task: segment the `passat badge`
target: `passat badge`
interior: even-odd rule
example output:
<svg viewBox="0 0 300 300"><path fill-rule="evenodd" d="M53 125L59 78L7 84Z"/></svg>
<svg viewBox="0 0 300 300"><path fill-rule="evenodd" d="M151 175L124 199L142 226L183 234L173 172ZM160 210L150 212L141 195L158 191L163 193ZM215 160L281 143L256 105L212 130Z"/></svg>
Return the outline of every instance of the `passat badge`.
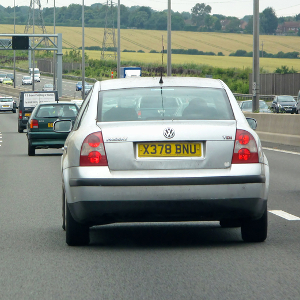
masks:
<svg viewBox="0 0 300 300"><path fill-rule="evenodd" d="M172 128L166 128L165 130L164 128L163 135L168 139L170 139L174 137L175 135L175 130Z"/></svg>

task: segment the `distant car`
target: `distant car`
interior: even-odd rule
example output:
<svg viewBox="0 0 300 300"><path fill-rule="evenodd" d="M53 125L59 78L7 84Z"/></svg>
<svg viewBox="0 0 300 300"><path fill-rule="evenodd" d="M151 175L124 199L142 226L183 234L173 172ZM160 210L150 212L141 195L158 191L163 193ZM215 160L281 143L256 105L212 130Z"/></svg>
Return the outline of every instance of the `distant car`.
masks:
<svg viewBox="0 0 300 300"><path fill-rule="evenodd" d="M73 99L75 100L71 100L71 102L76 104L78 107L79 108L82 106L83 100L77 99Z"/></svg>
<svg viewBox="0 0 300 300"><path fill-rule="evenodd" d="M7 76L5 77L10 78L14 83L14 74L13 73L9 73L5 75Z"/></svg>
<svg viewBox="0 0 300 300"><path fill-rule="evenodd" d="M16 103L13 99L12 97L6 97L2 96L4 97L0 97L0 111L13 111L11 112L16 113L17 104Z"/></svg>
<svg viewBox="0 0 300 300"><path fill-rule="evenodd" d="M53 91L54 89L53 84L45 84L42 89L44 91Z"/></svg>
<svg viewBox="0 0 300 300"><path fill-rule="evenodd" d="M293 114L298 112L296 112L297 103L294 98L293 96L287 95L283 95L281 96L275 96L273 101L271 105L271 110L272 110L276 113L289 113Z"/></svg>
<svg viewBox="0 0 300 300"><path fill-rule="evenodd" d="M252 100L245 100L240 103L241 110L247 112L252 112ZM267 104L264 100L259 100L259 112L266 113L270 113L272 112L269 108Z"/></svg>
<svg viewBox="0 0 300 300"><path fill-rule="evenodd" d="M107 80L96 83L84 101L72 129L72 121L59 120L54 123L54 132L70 132L65 144L61 164L63 197L62 201L63 213L63 226L66 230L66 241L69 246L89 244L89 227L118 222L167 222L174 221L219 221L222 227L241 227L241 238L247 242L263 242L267 236L267 202L269 186L269 166L258 136L253 129L258 125L254 119L246 119L239 107L233 94L224 82L215 79L178 77L152 78L134 78Z"/></svg>
<svg viewBox="0 0 300 300"><path fill-rule="evenodd" d="M40 74L38 73L39 74L34 74L34 81L36 82L40 82ZM32 78L32 75L31 76Z"/></svg>
<svg viewBox="0 0 300 300"><path fill-rule="evenodd" d="M4 78L8 78L6 76L6 74L0 74L0 83L2 83Z"/></svg>
<svg viewBox="0 0 300 300"><path fill-rule="evenodd" d="M81 91L82 89L82 81L80 81L76 83L76 91Z"/></svg>
<svg viewBox="0 0 300 300"><path fill-rule="evenodd" d="M85 89L84 90L86 96L92 88L94 86L90 84L85 84Z"/></svg>
<svg viewBox="0 0 300 300"><path fill-rule="evenodd" d="M22 85L32 85L33 84L32 79L32 77L30 76L23 76L22 81Z"/></svg>
<svg viewBox="0 0 300 300"><path fill-rule="evenodd" d="M2 83L8 85L13 85L13 81L9 78L3 78Z"/></svg>
<svg viewBox="0 0 300 300"><path fill-rule="evenodd" d="M53 122L58 119L62 120L66 119L74 122L78 112L78 108L76 104L68 102L58 102L50 103L46 103L38 104L34 109L28 121L27 126L28 152L28 156L35 156L35 149L62 148L68 133L57 133L53 131Z"/></svg>

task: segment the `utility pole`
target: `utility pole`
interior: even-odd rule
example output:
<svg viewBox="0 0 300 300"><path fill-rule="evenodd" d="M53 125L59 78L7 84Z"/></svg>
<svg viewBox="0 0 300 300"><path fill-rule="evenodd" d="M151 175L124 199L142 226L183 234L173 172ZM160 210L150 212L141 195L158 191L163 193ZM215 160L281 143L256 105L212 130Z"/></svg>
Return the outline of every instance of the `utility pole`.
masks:
<svg viewBox="0 0 300 300"><path fill-rule="evenodd" d="M167 60L167 76L171 76L172 74L171 57L171 0L168 0L168 20L167 24L168 36Z"/></svg>
<svg viewBox="0 0 300 300"><path fill-rule="evenodd" d="M13 75L14 73L13 77L14 77L13 83L14 89L16 86L16 74L15 70L16 54L14 49L14 59L13 57L14 64L13 62L14 66L14 71ZM14 35L15 33L15 0L14 1Z"/></svg>
<svg viewBox="0 0 300 300"><path fill-rule="evenodd" d="M101 59L106 60L117 60L117 45L115 37L115 33L114 18L113 4L112 0L110 0L110 6L109 4L109 0L107 0L106 9L105 25L102 46ZM111 48L109 49L110 51L108 52L113 52L113 54L112 55L107 53L108 49L106 48Z"/></svg>
<svg viewBox="0 0 300 300"><path fill-rule="evenodd" d="M259 110L260 83L259 64L259 0L253 0L253 59L252 90L252 112L255 112Z"/></svg>
<svg viewBox="0 0 300 300"><path fill-rule="evenodd" d="M34 74L35 64L35 55L34 50L33 50L32 51L32 78L33 76L32 81L32 89L34 92L35 88ZM34 0L32 4L33 6L33 34L35 34L35 15L34 11L35 7L34 6L35 2ZM33 38L33 44L32 42L33 48L34 49L35 44L34 37Z"/></svg>
<svg viewBox="0 0 300 300"><path fill-rule="evenodd" d="M84 34L84 25L85 27L84 20L84 0L82 0L82 99L86 98L85 97L85 51Z"/></svg>
<svg viewBox="0 0 300 300"><path fill-rule="evenodd" d="M54 51L53 54L53 90L56 90L56 51ZM54 1L54 21L53 19L54 25L54 35L55 33L55 28L56 18L55 11L56 9L55 0Z"/></svg>
<svg viewBox="0 0 300 300"><path fill-rule="evenodd" d="M120 59L120 51L121 53L120 48L120 0L118 0L118 8L117 25L117 35L118 33L117 44L118 44L117 47L118 47L117 54L117 77L119 78L121 77L120 70L120 64L121 66Z"/></svg>

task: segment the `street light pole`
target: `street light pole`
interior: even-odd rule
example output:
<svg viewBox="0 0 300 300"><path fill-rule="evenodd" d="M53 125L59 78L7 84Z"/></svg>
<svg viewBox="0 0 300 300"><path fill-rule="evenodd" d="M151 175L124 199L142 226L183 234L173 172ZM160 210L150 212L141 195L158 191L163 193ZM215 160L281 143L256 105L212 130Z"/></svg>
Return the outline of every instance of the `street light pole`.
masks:
<svg viewBox="0 0 300 300"><path fill-rule="evenodd" d="M34 38L33 36L32 50L33 48L32 53L32 91L36 90L35 89L34 73L35 65L35 58L34 47L35 43ZM33 34L35 34L35 14L34 12L35 8L34 3L35 5L35 1L33 1Z"/></svg>
<svg viewBox="0 0 300 300"><path fill-rule="evenodd" d="M118 45L117 52L117 77L120 78L120 0L118 0L118 8L117 25L118 38L117 41Z"/></svg>
<svg viewBox="0 0 300 300"><path fill-rule="evenodd" d="M82 99L84 99L85 93L85 62L84 45L84 0L82 0Z"/></svg>
<svg viewBox="0 0 300 300"><path fill-rule="evenodd" d="M171 58L171 0L168 0L168 20L167 24L168 38L167 55L167 76L171 76L172 75Z"/></svg>
<svg viewBox="0 0 300 300"><path fill-rule="evenodd" d="M53 90L56 90L56 51L53 51ZM55 4L55 0L54 1L54 35L55 33L55 27L56 19L55 12L56 8Z"/></svg>
<svg viewBox="0 0 300 300"><path fill-rule="evenodd" d="M13 83L14 89L16 86L16 82L15 84L16 80L16 76L15 67L15 63L16 59L15 50L14 51L14 59L13 57L14 61L13 59L14 63L14 71L13 75L14 73L13 78L14 78ZM15 33L15 0L14 1L14 35Z"/></svg>
<svg viewBox="0 0 300 300"><path fill-rule="evenodd" d="M252 91L252 112L255 112L259 110L260 83L259 56L259 0L253 0L253 58Z"/></svg>

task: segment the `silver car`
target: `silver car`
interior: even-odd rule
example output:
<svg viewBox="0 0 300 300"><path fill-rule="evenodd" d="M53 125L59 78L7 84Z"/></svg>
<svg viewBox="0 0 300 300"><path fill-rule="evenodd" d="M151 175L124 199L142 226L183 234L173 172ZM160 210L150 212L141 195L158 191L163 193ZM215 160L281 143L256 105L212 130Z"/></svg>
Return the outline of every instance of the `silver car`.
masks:
<svg viewBox="0 0 300 300"><path fill-rule="evenodd" d="M222 80L198 78L167 77L163 78L141 78L118 79L96 82L93 89L83 103L74 125L65 143L62 159L63 217L63 226L66 230L66 241L68 245L83 245L89 243L89 227L116 222L212 221L220 221L221 227L241 227L242 240L249 242L263 242L267 236L267 203L269 187L269 167L258 136L249 124L255 127L256 123L254 119L247 121L231 91ZM58 132L67 132L71 130L72 122L67 120L59 120L54 123L54 130Z"/></svg>
<svg viewBox="0 0 300 300"><path fill-rule="evenodd" d="M23 76L22 81L22 85L32 85L33 84L32 80L32 76Z"/></svg>
<svg viewBox="0 0 300 300"><path fill-rule="evenodd" d="M244 112L252 112L252 100L245 100L240 103L241 110ZM272 112L267 104L264 100L259 100L259 112L262 113L272 113Z"/></svg>
<svg viewBox="0 0 300 300"><path fill-rule="evenodd" d="M9 96L5 97L6 96L1 96L0 99L0 111L13 111L11 112L16 113L16 103L13 99L13 98Z"/></svg>
<svg viewBox="0 0 300 300"><path fill-rule="evenodd" d="M53 84L44 84L43 89L42 87L42 91L53 91L54 89L54 88Z"/></svg>

